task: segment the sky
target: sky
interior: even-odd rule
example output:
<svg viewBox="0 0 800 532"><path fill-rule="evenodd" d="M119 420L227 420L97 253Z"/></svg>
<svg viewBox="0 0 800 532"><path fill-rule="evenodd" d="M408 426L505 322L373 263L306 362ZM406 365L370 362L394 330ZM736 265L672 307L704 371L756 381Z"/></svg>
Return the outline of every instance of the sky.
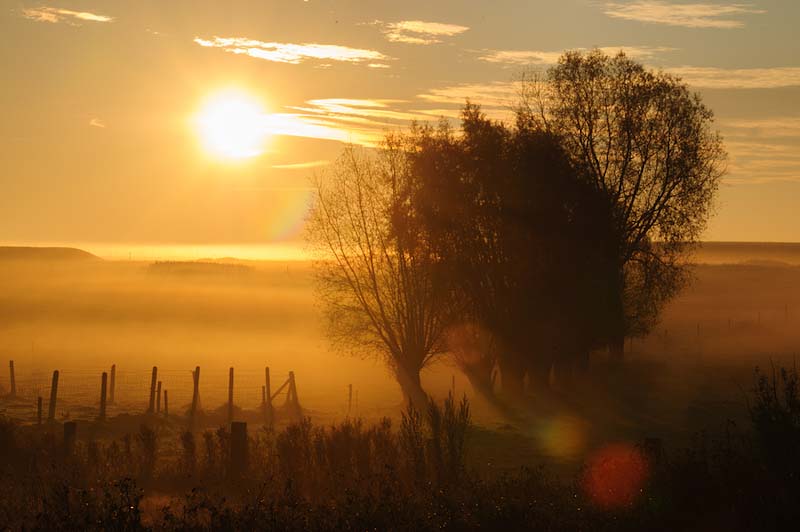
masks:
<svg viewBox="0 0 800 532"><path fill-rule="evenodd" d="M212 246L235 252L237 245L288 250L302 239L303 221L312 197L308 178L336 158L346 141L371 146L388 130L405 127L413 120L435 123L442 115L455 120L466 96L483 106L490 116L504 118L515 99L514 79L526 69L546 70L564 50L600 48L612 53L621 49L648 66L681 76L712 110L730 157L706 240L800 242L800 42L795 33L800 16L800 2L759 0L745 3L641 0L477 1L342 1L324 0L240 1L172 0L31 2L0 0L0 244L91 244L121 253L132 244L154 248Z"/></svg>

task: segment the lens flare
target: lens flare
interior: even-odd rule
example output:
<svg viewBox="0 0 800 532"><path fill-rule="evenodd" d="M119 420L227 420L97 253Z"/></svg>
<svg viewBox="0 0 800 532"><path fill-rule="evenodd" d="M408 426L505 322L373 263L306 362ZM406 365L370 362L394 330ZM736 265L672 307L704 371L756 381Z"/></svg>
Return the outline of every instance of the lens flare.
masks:
<svg viewBox="0 0 800 532"><path fill-rule="evenodd" d="M583 479L583 488L587 495L597 506L607 509L621 508L632 504L641 492L649 474L649 465L645 456L638 449L628 444L619 443L606 446L593 454L589 459Z"/></svg>
<svg viewBox="0 0 800 532"><path fill-rule="evenodd" d="M570 415L558 415L546 421L541 427L539 434L539 439L545 451L550 455L559 458L575 458L583 453L586 445L586 437L588 425L583 419Z"/></svg>
<svg viewBox="0 0 800 532"><path fill-rule="evenodd" d="M272 191L270 205L265 213L266 217L267 236L271 242L292 240L301 235L308 214L313 204L314 195L312 189L288 189Z"/></svg>

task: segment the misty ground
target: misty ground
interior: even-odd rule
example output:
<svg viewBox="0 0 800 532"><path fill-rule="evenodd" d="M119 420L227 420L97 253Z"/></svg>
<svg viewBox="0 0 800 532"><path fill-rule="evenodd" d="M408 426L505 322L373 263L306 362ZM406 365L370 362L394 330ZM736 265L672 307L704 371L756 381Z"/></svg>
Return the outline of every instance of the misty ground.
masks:
<svg viewBox="0 0 800 532"><path fill-rule="evenodd" d="M325 337L320 309L315 300L311 265L303 262L205 261L199 264L108 261L83 257L33 257L22 255L1 257L0 272L0 396L8 391L8 360L15 360L19 400L0 403L0 412L29 423L35 421L37 395L47 396L52 369L61 370L58 419L92 420L96 416L101 373L117 364L117 401L108 414L141 413L147 406L151 367L157 365L174 414L183 413L191 398L191 369L202 367L201 396L203 409L212 413L227 400L228 367L236 368L235 402L242 418L257 421L264 367L271 366L273 390L282 383L290 370L296 373L299 399L306 412L317 423L327 424L348 415L348 384L354 388L351 414L369 420L400 415L401 392L379 361L357 359L332 351ZM661 438L669 447L683 448L701 431L724 431L729 422L747 425L747 399L756 365L770 369L771 362L791 365L800 347L800 254L796 248L777 245L714 245L698 254L694 283L669 305L652 335L628 343L628 361L622 368L609 367L602 352L594 355L590 379L565 387L554 381L555 390L533 410L516 419L504 419L473 395L465 378L445 359L423 372L423 386L435 397L442 398L455 386L455 393L469 396L476 424L470 447L476 467L492 469L545 463L556 469L574 470L589 451L609 442Z"/></svg>

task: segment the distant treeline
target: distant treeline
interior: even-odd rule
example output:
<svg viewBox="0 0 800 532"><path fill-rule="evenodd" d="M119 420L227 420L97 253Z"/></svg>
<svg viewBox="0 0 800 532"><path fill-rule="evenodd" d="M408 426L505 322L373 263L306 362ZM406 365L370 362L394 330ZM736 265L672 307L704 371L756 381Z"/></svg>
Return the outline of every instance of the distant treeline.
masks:
<svg viewBox="0 0 800 532"><path fill-rule="evenodd" d="M158 261L148 266L148 273L160 275L185 276L236 276L249 275L254 271L253 268L245 265L200 261Z"/></svg>

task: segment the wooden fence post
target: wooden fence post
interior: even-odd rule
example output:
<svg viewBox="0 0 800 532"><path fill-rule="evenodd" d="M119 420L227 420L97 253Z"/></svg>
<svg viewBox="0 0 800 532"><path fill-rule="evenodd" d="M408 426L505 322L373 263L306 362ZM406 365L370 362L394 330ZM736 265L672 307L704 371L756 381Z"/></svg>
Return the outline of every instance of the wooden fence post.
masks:
<svg viewBox="0 0 800 532"><path fill-rule="evenodd" d="M294 372L290 370L288 380L289 388L287 394L287 405L290 411L290 415L296 418L302 418L302 410L300 406L297 394L296 384Z"/></svg>
<svg viewBox="0 0 800 532"><path fill-rule="evenodd" d="M155 391L157 379L157 366L153 366L151 378L150 392L149 401L149 405L147 413L153 413L155 410Z"/></svg>
<svg viewBox="0 0 800 532"><path fill-rule="evenodd" d="M265 422L268 427L272 427L274 420L274 414L272 402L271 385L270 372L270 368L266 366L265 371L265 385L264 389L265 395L265 404L264 408Z"/></svg>
<svg viewBox="0 0 800 532"><path fill-rule="evenodd" d="M15 398L17 393L15 374L15 370L14 361L10 359L9 363L10 377L10 397Z"/></svg>
<svg viewBox="0 0 800 532"><path fill-rule="evenodd" d="M43 410L43 401L41 396L38 396L37 401L37 424L40 425L42 424Z"/></svg>
<svg viewBox="0 0 800 532"><path fill-rule="evenodd" d="M116 371L116 365L112 364L110 372L109 395L109 403L114 405L115 399L115 393Z"/></svg>
<svg viewBox="0 0 800 532"><path fill-rule="evenodd" d="M199 398L199 388L200 368L198 365L193 372L193 392L191 408L190 413L190 422L193 428L196 421L197 410Z"/></svg>
<svg viewBox="0 0 800 532"><path fill-rule="evenodd" d="M162 385L162 381L159 380L157 383L156 398L156 413L160 413L161 411L161 397Z"/></svg>
<svg viewBox="0 0 800 532"><path fill-rule="evenodd" d="M53 422L55 419L56 411L57 395L59 376L59 371L55 370L53 373L51 385L50 395L50 399L48 413L48 422Z"/></svg>
<svg viewBox="0 0 800 532"><path fill-rule="evenodd" d="M229 371L228 396L228 423L232 423L234 415L233 409L234 409L233 399L234 377L234 368L230 366Z"/></svg>
<svg viewBox="0 0 800 532"><path fill-rule="evenodd" d="M348 384L348 415L350 415L352 411L353 390L353 388L352 384Z"/></svg>
<svg viewBox="0 0 800 532"><path fill-rule="evenodd" d="M168 392L165 388L164 393L164 417L167 418L169 414L168 407Z"/></svg>
<svg viewBox="0 0 800 532"><path fill-rule="evenodd" d="M77 433L77 423L74 421L69 421L64 423L63 428L63 438L65 458L71 455L73 451L76 439Z"/></svg>
<svg viewBox="0 0 800 532"><path fill-rule="evenodd" d="M106 421L106 410L107 388L107 384L108 374L103 371L101 379L101 385L100 408L99 421Z"/></svg>
<svg viewBox="0 0 800 532"><path fill-rule="evenodd" d="M243 422L233 422L231 425L231 439L229 463L229 471L232 478L240 478L246 473L248 462L248 448L247 423Z"/></svg>

